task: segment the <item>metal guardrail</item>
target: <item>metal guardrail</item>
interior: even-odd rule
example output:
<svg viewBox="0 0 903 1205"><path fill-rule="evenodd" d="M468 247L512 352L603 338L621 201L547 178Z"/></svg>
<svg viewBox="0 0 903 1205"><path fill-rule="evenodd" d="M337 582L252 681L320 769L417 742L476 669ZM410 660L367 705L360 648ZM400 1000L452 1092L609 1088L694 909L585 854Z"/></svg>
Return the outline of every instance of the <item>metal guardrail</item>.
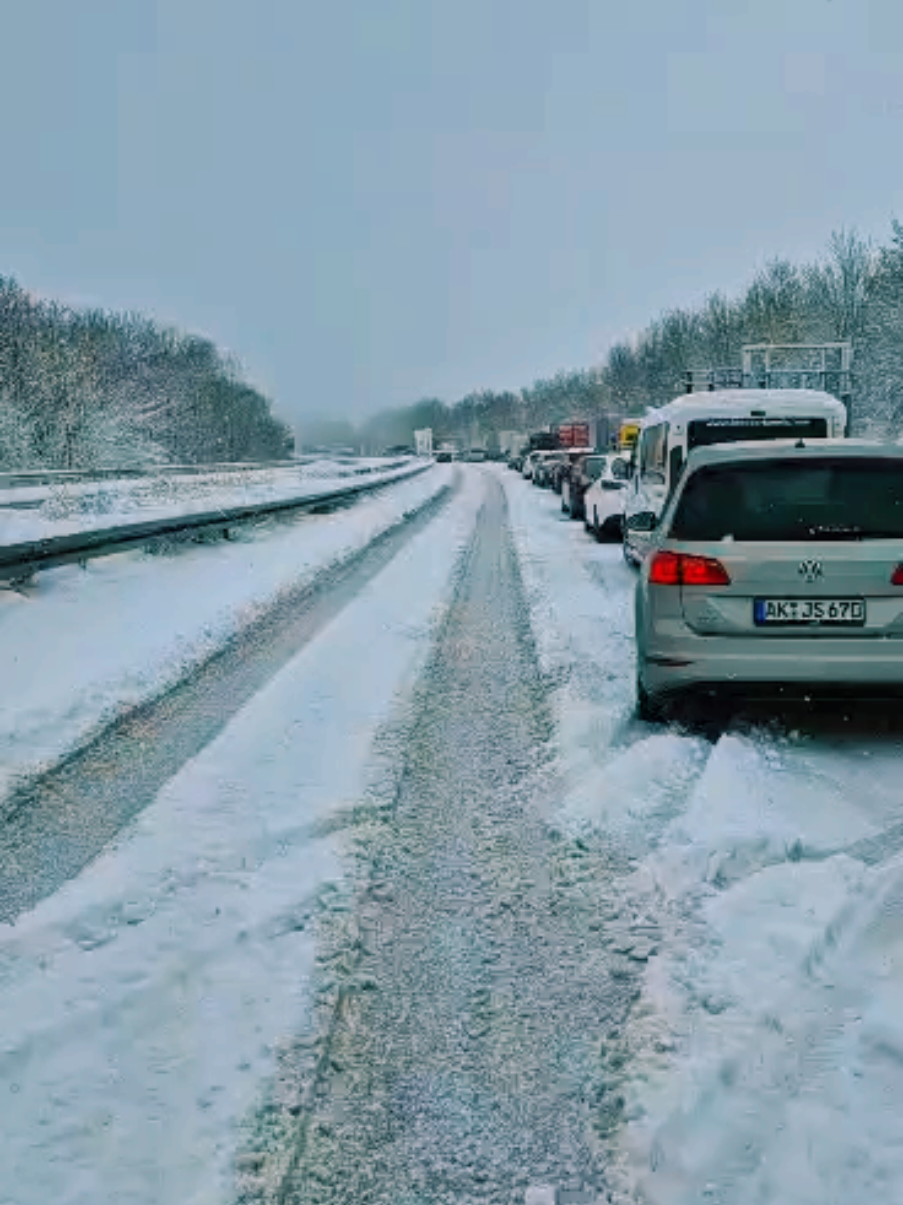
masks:
<svg viewBox="0 0 903 1205"><path fill-rule="evenodd" d="M0 470L0 490L44 485L101 482L107 480L140 479L171 475L176 476L198 476L228 473L291 469L303 471L307 463L324 457L283 461L235 462L187 465L157 464L126 468L120 467L101 468L86 470ZM353 474L364 474L379 470L374 465L355 466L352 458L345 461ZM397 457L379 468L391 468L407 462ZM343 458L335 458L338 463Z"/></svg>
<svg viewBox="0 0 903 1205"><path fill-rule="evenodd" d="M253 519L291 510L310 510L403 480L426 470L433 462L417 463L407 472L397 472L391 477L357 482L340 488L292 499L284 499L167 518L119 525L10 545L0 546L0 583L14 585L29 580L36 572L67 564L84 563L91 559L137 548L167 537L179 541L202 533L220 531L227 535L230 528Z"/></svg>

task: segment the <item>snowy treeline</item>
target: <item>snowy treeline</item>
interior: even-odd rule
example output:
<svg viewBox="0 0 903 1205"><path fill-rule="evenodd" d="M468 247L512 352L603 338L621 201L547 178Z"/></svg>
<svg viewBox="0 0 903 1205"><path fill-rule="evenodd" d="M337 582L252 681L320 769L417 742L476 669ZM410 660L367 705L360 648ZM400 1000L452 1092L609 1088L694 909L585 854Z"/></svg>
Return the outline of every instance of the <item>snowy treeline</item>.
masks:
<svg viewBox="0 0 903 1205"><path fill-rule="evenodd" d="M893 222L891 244L878 248L849 230L835 233L818 263L798 265L776 258L757 271L745 293L733 299L716 292L699 308L676 309L659 316L634 338L614 345L599 368L559 372L553 379L539 380L517 392L476 391L451 406L433 398L377 415L358 436L370 445L411 442L416 428L430 425L438 436L468 439L476 429L484 436L509 429L529 429L574 417L589 417L604 411L634 413L680 394L686 371L718 367L741 367L741 347L748 343L852 341L854 350L852 410L853 433L903 433L903 223Z"/></svg>
<svg viewBox="0 0 903 1205"><path fill-rule="evenodd" d="M269 401L241 379L237 365L225 358L209 340L162 328L140 315L76 310L35 298L11 280L0 278L0 468L86 468L162 462L194 463L279 458L291 454L294 442L290 429L271 414Z"/></svg>

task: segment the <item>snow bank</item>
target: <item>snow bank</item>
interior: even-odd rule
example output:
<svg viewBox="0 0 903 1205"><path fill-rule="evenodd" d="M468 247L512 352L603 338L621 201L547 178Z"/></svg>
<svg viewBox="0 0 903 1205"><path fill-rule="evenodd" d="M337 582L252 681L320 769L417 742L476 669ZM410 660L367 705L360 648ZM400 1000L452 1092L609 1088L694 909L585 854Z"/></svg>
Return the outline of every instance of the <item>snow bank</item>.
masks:
<svg viewBox="0 0 903 1205"><path fill-rule="evenodd" d="M233 1200L231 1166L240 1122L254 1104L282 1039L307 1026L313 956L310 920L339 873L338 852L323 820L362 798L370 783L369 762L376 732L408 695L424 662L450 589L453 565L472 528L482 489L472 478L462 494L422 532L192 761L99 859L12 929L0 931L0 1123L4 1144L3 1179L18 1205L157 1205L208 1205ZM211 580L195 562L194 591ZM377 519L357 517L356 538ZM279 546L284 559L293 545L287 538Z"/></svg>
<svg viewBox="0 0 903 1205"><path fill-rule="evenodd" d="M41 574L28 597L0 592L0 801L20 776L35 773L81 743L120 712L160 692L224 642L284 590L297 584L368 542L450 481L452 469L441 465L373 497L364 496L352 508L321 516L300 516L230 543L201 546L189 545L170 557L133 552L90 562L88 568L66 567Z"/></svg>
<svg viewBox="0 0 903 1205"><path fill-rule="evenodd" d="M903 857L891 855L886 865L870 867L849 852L882 831L868 797L850 789L834 750L820 767L818 752L727 736L719 742L682 815L674 821L629 886L656 906L668 934L646 972L643 996L623 1039L633 1064L623 1083L626 1122L616 1149L626 1199L676 1205L708 1199L760 1205L903 1198L903 1163L897 1131L889 1120L903 1104L903 946ZM890 748L872 762L876 782L896 770L898 755ZM676 1051L674 1059L661 1060L660 1046ZM847 754L856 782L856 753Z"/></svg>

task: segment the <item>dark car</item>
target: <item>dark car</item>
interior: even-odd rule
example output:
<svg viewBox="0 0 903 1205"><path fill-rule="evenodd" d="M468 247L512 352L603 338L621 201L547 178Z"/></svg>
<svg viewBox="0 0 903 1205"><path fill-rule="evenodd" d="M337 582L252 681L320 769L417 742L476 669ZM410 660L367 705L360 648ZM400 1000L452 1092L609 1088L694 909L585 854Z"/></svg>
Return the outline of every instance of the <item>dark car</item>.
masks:
<svg viewBox="0 0 903 1205"><path fill-rule="evenodd" d="M569 475L572 466L575 461L590 453L593 449L585 448L567 451L553 468L550 474L549 484L555 493L561 494L564 479Z"/></svg>
<svg viewBox="0 0 903 1205"><path fill-rule="evenodd" d="M607 458L604 454L584 453L573 460L562 474L561 509L573 519L585 518L584 497L590 486L604 471Z"/></svg>
<svg viewBox="0 0 903 1205"><path fill-rule="evenodd" d="M444 451L438 451L436 454L435 459L437 463L450 463L452 460L452 453L446 450Z"/></svg>

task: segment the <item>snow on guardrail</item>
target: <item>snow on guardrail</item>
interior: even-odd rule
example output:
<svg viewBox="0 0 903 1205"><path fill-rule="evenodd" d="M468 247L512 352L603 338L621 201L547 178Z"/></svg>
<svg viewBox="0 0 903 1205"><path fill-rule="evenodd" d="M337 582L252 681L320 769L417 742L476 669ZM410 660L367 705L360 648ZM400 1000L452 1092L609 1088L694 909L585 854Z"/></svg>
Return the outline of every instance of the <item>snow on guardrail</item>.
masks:
<svg viewBox="0 0 903 1205"><path fill-rule="evenodd" d="M332 474L321 464L323 474L298 472L254 474L235 484L215 475L174 482L172 478L72 487L45 500L38 510L24 511L0 506L0 580L11 581L30 576L35 571L111 553L156 538L228 526L279 511L335 501L420 473L433 462L408 459L383 472L369 465L367 472Z"/></svg>

